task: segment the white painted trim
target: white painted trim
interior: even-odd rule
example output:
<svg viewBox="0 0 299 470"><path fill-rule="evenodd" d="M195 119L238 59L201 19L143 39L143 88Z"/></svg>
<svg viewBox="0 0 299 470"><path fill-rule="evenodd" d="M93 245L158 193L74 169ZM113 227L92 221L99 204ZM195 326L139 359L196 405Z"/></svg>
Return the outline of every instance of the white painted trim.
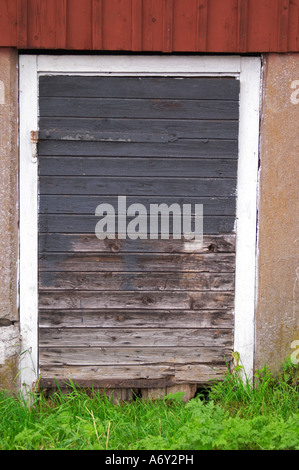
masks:
<svg viewBox="0 0 299 470"><path fill-rule="evenodd" d="M239 56L152 56L53 56L48 56L40 55L38 58L38 73L69 74L95 74L156 75L190 75L194 74L199 75L206 75L220 74L231 75L238 74L241 69Z"/></svg>
<svg viewBox="0 0 299 470"><path fill-rule="evenodd" d="M19 169L20 173L19 187L20 197L19 205L20 209L19 228L20 245L19 280L20 329L22 338L22 352L20 366L21 385L29 390L38 377L38 254L38 207L37 203L38 187L38 180L37 163L32 161L31 131L37 130L38 122L38 90L37 57L33 55L21 55L19 59L20 121L19 147L20 157Z"/></svg>
<svg viewBox="0 0 299 470"><path fill-rule="evenodd" d="M237 236L234 350L239 352L248 377L252 376L254 353L255 281L256 266L257 196L260 80L261 63L260 58L232 56L66 56L32 56L20 55L20 309L21 330L23 337L23 350L31 350L31 354L25 353L22 365L23 369L21 374L22 382L29 386L37 379L38 369L38 260L38 204L38 189L37 164L32 162L30 131L38 128L38 76L46 74L107 75L138 75L187 76L234 76L240 80L240 116L237 209Z"/></svg>
<svg viewBox="0 0 299 470"><path fill-rule="evenodd" d="M237 210L236 228L237 234L236 257L235 308L234 350L239 352L242 364L248 379L252 378L254 363L255 335L256 254L257 232L257 200L258 178L259 134L261 59L250 57L252 58L241 58L240 91L239 147L238 172Z"/></svg>

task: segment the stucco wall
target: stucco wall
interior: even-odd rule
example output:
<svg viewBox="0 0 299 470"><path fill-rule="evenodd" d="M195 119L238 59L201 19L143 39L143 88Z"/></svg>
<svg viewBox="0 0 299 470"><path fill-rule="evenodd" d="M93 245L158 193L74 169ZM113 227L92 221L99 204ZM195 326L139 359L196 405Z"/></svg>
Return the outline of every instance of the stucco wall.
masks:
<svg viewBox="0 0 299 470"><path fill-rule="evenodd" d="M258 235L258 288L256 318L256 339L255 364L257 368L263 367L265 359L274 371L279 368L284 358L292 355L293 360L299 359L295 347L299 347L299 331L298 327L299 305L299 164L299 53L295 54L268 54L264 58L260 151L260 173Z"/></svg>
<svg viewBox="0 0 299 470"><path fill-rule="evenodd" d="M19 333L17 295L18 234L18 160L17 139L18 117L18 56L15 50L7 48L0 48L0 171L0 387L13 389L17 386L14 380L18 370L19 344Z"/></svg>

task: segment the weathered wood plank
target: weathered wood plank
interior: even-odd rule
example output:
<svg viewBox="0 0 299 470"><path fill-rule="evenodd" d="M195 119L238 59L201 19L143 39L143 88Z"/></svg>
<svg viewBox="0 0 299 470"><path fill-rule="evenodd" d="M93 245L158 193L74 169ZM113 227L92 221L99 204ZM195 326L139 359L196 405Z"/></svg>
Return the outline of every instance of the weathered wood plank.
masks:
<svg viewBox="0 0 299 470"><path fill-rule="evenodd" d="M39 279L39 288L41 292L47 290L64 290L107 291L115 290L132 291L201 291L205 290L214 291L230 291L234 290L234 273L181 273L177 272L171 274L162 272L158 273L153 272L125 273L119 273L115 272L107 273L57 272L40 272Z"/></svg>
<svg viewBox="0 0 299 470"><path fill-rule="evenodd" d="M205 235L201 244L194 240L187 241L183 239L179 239L175 240L171 238L169 240L163 239L152 240L148 239L128 240L115 239L115 240L108 239L100 240L92 234L77 234L55 233L39 233L39 251L42 252L98 252L125 253L131 252L164 253L211 253L215 252L234 253L236 248L236 234Z"/></svg>
<svg viewBox="0 0 299 470"><path fill-rule="evenodd" d="M67 141L59 140L55 141L47 140L40 141L38 145L38 152L39 156L100 156L139 157L174 157L182 159L188 157L201 158L238 158L238 144L237 140L205 139L193 139L178 139L173 142L167 143L153 143L133 142L131 143L119 141L106 142L78 141Z"/></svg>
<svg viewBox="0 0 299 470"><path fill-rule="evenodd" d="M129 329L123 328L61 328L41 328L39 332L40 338L40 347L50 348L71 347L75 348L82 347L127 347L131 346L138 347L176 347L211 347L228 348L232 347L233 341L232 329L188 329L184 328L176 329L165 329L167 328L149 329L133 328Z"/></svg>
<svg viewBox="0 0 299 470"><path fill-rule="evenodd" d="M121 255L106 253L99 254L89 253L41 253L39 258L39 269L42 271L52 271L57 272L61 271L92 272L129 272L152 271L176 272L180 271L185 272L213 272L217 273L226 272L234 272L235 266L235 256L233 253L189 254L153 254L147 253L141 254L129 253Z"/></svg>
<svg viewBox="0 0 299 470"><path fill-rule="evenodd" d="M192 100L162 99L150 99L104 98L88 98L40 97L39 102L40 116L84 117L106 118L161 119L182 119L225 120L238 119L239 115L239 103L235 101L208 99L200 100L193 98Z"/></svg>
<svg viewBox="0 0 299 470"><path fill-rule="evenodd" d="M138 196L138 202L134 196L128 196L126 199L126 207L124 211L118 208L118 196L112 196L71 195L41 195L39 199L39 214L58 214L83 214L94 215L95 210L98 205L103 203L112 205L115 210L116 214L125 214L130 205L137 202L143 205L149 214L151 204L161 204L161 198L153 196ZM163 198L163 202L170 207L173 203L178 204L182 208L184 204L191 204L191 213L194 215L195 204L203 204L203 216L214 215L235 216L236 210L236 197L174 197Z"/></svg>
<svg viewBox="0 0 299 470"><path fill-rule="evenodd" d="M198 347L171 347L165 348L157 347L153 348L142 346L141 348L131 347L114 348L116 347L102 348L89 347L85 348L80 347L72 348L56 347L58 348L41 347L39 350L40 366L66 365L73 366L117 365L131 365L176 364L221 363L230 358L232 352L231 348L219 347L206 347L202 348Z"/></svg>
<svg viewBox="0 0 299 470"><path fill-rule="evenodd" d="M44 309L39 311L39 328L46 328L52 327L63 328L73 327L80 328L150 328L159 328L161 327L169 329L176 328L181 324L186 328L228 328L232 329L234 325L233 313L233 309L219 310L200 310L196 311L184 310L151 310L147 309L143 310L132 310L126 309L108 310L106 309L102 310L96 309L90 310L86 309L57 310L48 310Z"/></svg>
<svg viewBox="0 0 299 470"><path fill-rule="evenodd" d="M56 194L97 195L132 195L137 196L141 195L178 196L186 196L190 197L199 196L233 196L236 191L236 178L165 178L135 177L100 177L72 176L68 177L62 176L40 176L40 194Z"/></svg>
<svg viewBox="0 0 299 470"><path fill-rule="evenodd" d="M193 178L198 177L202 178L207 177L214 178L237 177L237 160L233 159L183 159L145 158L81 157L42 157L39 161L39 176L114 176L119 174L123 177L127 176L132 177L136 176L159 177L178 177L182 178L189 177Z"/></svg>
<svg viewBox="0 0 299 470"><path fill-rule="evenodd" d="M194 365L190 364L181 365L171 364L173 365L119 366L61 366L44 366L41 370L41 378L40 383L41 387L51 387L62 386L71 380L75 383L83 387L121 388L125 387L140 388L150 388L155 387L170 386L183 383L207 383L213 380L218 380L222 378L227 369L225 364L208 365L206 364L198 364Z"/></svg>
<svg viewBox="0 0 299 470"><path fill-rule="evenodd" d="M111 291L107 292L103 291L98 292L90 291L41 291L39 295L39 303L40 309L46 308L57 309L75 308L90 309L112 309L123 308L152 309L156 308L161 309L189 309L193 310L208 309L229 309L233 307L234 303L234 296L233 292L213 291L194 291L190 292L184 291L177 292L171 291L158 292L154 291Z"/></svg>
<svg viewBox="0 0 299 470"><path fill-rule="evenodd" d="M91 216L83 215L41 214L39 218L39 231L42 233L83 233L95 234L96 225L103 217L92 215ZM235 216L207 216L203 215L203 235L207 234L211 235L216 234L224 234L233 232L235 223ZM142 235L141 238L150 238L150 214L145 218L139 217L140 228L138 226L134 229ZM113 232L107 230L107 233L116 238L118 233L118 221L116 216ZM181 230L181 239L187 241L184 237L183 218L181 217L179 221ZM173 221L172 216L170 216L169 223L169 236L172 236L173 232ZM161 237L161 232L160 221L157 229L159 237ZM194 231L194 218L192 215L191 222L191 227ZM127 217L126 219L127 224L136 217ZM146 226L145 231L142 228Z"/></svg>
<svg viewBox="0 0 299 470"><path fill-rule="evenodd" d="M239 100L239 81L233 78L221 77L123 77L69 76L63 75L53 76L49 75L39 77L39 88L41 97L83 97L96 98L101 97L108 98L154 98L183 99L210 99Z"/></svg>
<svg viewBox="0 0 299 470"><path fill-rule="evenodd" d="M94 233L97 219L94 214L98 204L112 200L111 195L128 194L128 203L161 203L161 195L165 202L204 204L204 233L234 232L238 146L239 82L232 78L92 77L40 77L40 107L41 111L39 152L40 194L39 324L41 385L54 386L56 377L61 384L69 378L83 386L94 386L114 389L128 387L148 389L151 395L153 387L167 388L179 385L203 383L222 376L226 368L224 359L230 356L233 346L233 325L235 252L235 236L205 236L202 248L186 240L98 240Z"/></svg>
<svg viewBox="0 0 299 470"><path fill-rule="evenodd" d="M145 142L151 142L162 143L175 142L178 138L199 139L208 139L237 140L239 127L238 120L204 120L192 119L184 120L178 119L174 120L168 119L146 119L92 118L87 116L83 118L61 117L40 117L39 124L39 139L73 141L71 140L96 141L102 141Z"/></svg>
<svg viewBox="0 0 299 470"><path fill-rule="evenodd" d="M195 396L197 389L197 384L179 384L181 385L167 386L162 388L154 387L156 388L141 389L141 394L143 399L153 400L158 399L163 399L167 395L171 393L176 394L174 393L183 392L182 401L186 403Z"/></svg>

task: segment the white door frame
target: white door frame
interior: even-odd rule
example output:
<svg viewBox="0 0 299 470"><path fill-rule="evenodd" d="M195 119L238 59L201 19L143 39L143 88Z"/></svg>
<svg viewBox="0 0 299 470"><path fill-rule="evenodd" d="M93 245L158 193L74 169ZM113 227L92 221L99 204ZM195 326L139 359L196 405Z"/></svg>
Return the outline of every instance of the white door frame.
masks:
<svg viewBox="0 0 299 470"><path fill-rule="evenodd" d="M19 296L22 351L20 368L21 384L30 389L39 377L38 362L38 175L34 141L31 138L31 131L38 131L38 76L52 74L140 76L152 75L175 76L233 76L240 80L240 109L237 207L236 228L237 233L236 264L234 350L239 352L246 374L250 378L253 372L255 335L256 262L258 165L260 100L261 61L259 57L222 56L116 56L28 55L22 54L19 58L20 102L20 222L19 234L20 240Z"/></svg>

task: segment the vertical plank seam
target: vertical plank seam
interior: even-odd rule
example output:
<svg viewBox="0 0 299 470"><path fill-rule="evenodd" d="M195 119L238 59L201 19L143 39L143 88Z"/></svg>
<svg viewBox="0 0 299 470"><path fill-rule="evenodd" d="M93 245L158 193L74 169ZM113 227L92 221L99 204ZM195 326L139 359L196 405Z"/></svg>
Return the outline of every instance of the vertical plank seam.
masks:
<svg viewBox="0 0 299 470"><path fill-rule="evenodd" d="M67 0L56 0L56 29L55 33L56 33L55 45L57 49L65 49L67 46Z"/></svg>
<svg viewBox="0 0 299 470"><path fill-rule="evenodd" d="M41 24L42 19L41 16L41 11L42 7L41 0L35 0L31 11L29 7L29 15L32 16L34 27L34 31L31 31L31 36L29 41L28 38L28 25L27 28L27 38L28 44L26 45L30 45L35 47L38 49L42 48L41 47L41 33L42 35Z"/></svg>
<svg viewBox="0 0 299 470"><path fill-rule="evenodd" d="M163 52L172 52L173 50L173 11L174 1L172 0L164 0L163 5L163 46L162 48Z"/></svg>
<svg viewBox="0 0 299 470"><path fill-rule="evenodd" d="M20 48L26 48L28 44L28 0L17 0L17 47Z"/></svg>
<svg viewBox="0 0 299 470"><path fill-rule="evenodd" d="M247 52L248 44L248 0L238 0L238 36L237 41L238 39L237 50L240 52Z"/></svg>
<svg viewBox="0 0 299 470"><path fill-rule="evenodd" d="M103 48L103 0L92 0L92 17L91 21L92 25L92 49L95 50L102 50Z"/></svg>
<svg viewBox="0 0 299 470"><path fill-rule="evenodd" d="M197 5L197 21L196 44L196 50L200 52L206 52L207 50L207 41L208 19L208 1L206 0L198 0Z"/></svg>
<svg viewBox="0 0 299 470"><path fill-rule="evenodd" d="M278 9L279 7L278 16L278 22L279 22L277 30L278 30L277 52L286 52L288 47L288 37L289 15L289 0L279 0L279 2Z"/></svg>
<svg viewBox="0 0 299 470"><path fill-rule="evenodd" d="M132 51L142 51L142 29L143 7L143 0L131 0L131 14L132 18L131 19L132 25L131 30L132 36L131 41L131 45Z"/></svg>

